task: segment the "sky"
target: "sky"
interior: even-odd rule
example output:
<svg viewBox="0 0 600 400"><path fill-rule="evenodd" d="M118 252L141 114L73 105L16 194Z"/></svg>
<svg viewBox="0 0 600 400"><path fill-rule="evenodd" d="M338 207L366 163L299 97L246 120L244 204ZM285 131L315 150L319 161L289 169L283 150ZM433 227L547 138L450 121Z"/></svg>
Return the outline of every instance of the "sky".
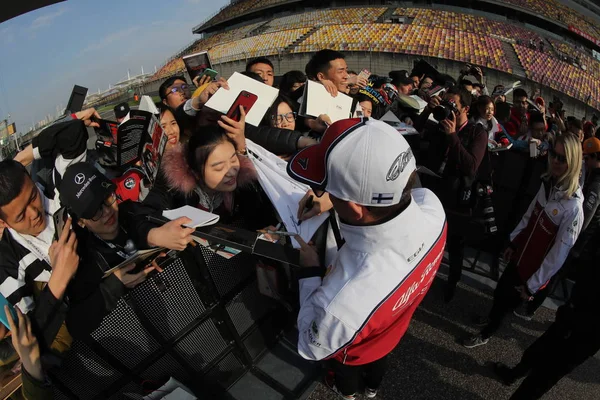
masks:
<svg viewBox="0 0 600 400"><path fill-rule="evenodd" d="M58 104L65 108L74 84L89 88L90 93L108 89L108 85L127 77L127 69L131 71L132 76L140 73L142 65L145 72L153 72L155 65L158 69L170 56L199 37L192 34L192 28L227 4L227 0L68 0L67 1L39 9L4 22L0 26L0 119L5 119L9 113L12 121L16 122L18 132L27 132L32 124L42 119L48 114L55 116Z"/></svg>

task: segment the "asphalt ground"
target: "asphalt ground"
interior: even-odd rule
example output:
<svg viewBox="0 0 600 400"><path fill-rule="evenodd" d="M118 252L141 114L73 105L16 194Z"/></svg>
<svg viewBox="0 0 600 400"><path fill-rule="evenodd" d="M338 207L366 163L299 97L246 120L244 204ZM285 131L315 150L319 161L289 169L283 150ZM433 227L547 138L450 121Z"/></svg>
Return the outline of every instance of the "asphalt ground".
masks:
<svg viewBox="0 0 600 400"><path fill-rule="evenodd" d="M407 332L396 349L392 352L388 370L376 399L425 399L429 400L444 399L476 400L483 399L508 399L521 381L510 387L505 386L494 378L492 363L500 361L512 366L518 362L524 349L545 331L554 319L555 311L544 307L540 308L532 321L525 321L512 315L506 318L502 327L487 345L468 350L458 343L467 335L479 331L472 323L474 316L486 315L492 303L492 288L478 283L467 277L459 284L454 300L449 304L444 304L443 295L445 280L443 273L439 273L430 290L416 312ZM561 380L543 399L570 399L585 400L600 399L600 352ZM322 384L318 385L308 400L332 400L340 398Z"/></svg>

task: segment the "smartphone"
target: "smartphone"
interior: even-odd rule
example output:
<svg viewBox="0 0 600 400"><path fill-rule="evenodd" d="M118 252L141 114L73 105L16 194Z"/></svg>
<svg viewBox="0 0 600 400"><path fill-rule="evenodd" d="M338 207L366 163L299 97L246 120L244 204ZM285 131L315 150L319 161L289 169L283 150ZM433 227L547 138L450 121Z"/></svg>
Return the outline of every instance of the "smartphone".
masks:
<svg viewBox="0 0 600 400"><path fill-rule="evenodd" d="M203 75L207 75L211 77L212 79L216 79L219 73L216 71L212 69L208 68L206 68L202 74Z"/></svg>
<svg viewBox="0 0 600 400"><path fill-rule="evenodd" d="M358 77L362 77L367 80L368 80L371 74L367 69L363 69L358 75Z"/></svg>
<svg viewBox="0 0 600 400"><path fill-rule="evenodd" d="M0 295L0 320L5 327L10 330L10 325L9 325L7 316L4 309L4 306L7 305L9 309L12 316L14 322L18 325L18 318L15 310L12 304L10 304L6 298L4 296Z"/></svg>
<svg viewBox="0 0 600 400"><path fill-rule="evenodd" d="M248 113L257 100L258 98L255 94L242 90L227 113L227 117L228 117L236 121L239 121L241 117L240 110L241 105L247 115Z"/></svg>
<svg viewBox="0 0 600 400"><path fill-rule="evenodd" d="M68 213L65 207L62 207L56 211L53 215L53 219L55 228L55 239L58 240L60 238L67 220L69 217Z"/></svg>

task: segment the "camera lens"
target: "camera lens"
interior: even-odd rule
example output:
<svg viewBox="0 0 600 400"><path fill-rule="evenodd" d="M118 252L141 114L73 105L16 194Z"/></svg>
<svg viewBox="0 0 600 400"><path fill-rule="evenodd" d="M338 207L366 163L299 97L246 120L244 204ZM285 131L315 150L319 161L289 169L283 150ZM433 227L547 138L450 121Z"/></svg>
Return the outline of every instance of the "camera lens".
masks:
<svg viewBox="0 0 600 400"><path fill-rule="evenodd" d="M435 107L433 111L433 116L436 121L440 122L445 119L449 118L451 112L447 107L443 105L438 105L440 106Z"/></svg>

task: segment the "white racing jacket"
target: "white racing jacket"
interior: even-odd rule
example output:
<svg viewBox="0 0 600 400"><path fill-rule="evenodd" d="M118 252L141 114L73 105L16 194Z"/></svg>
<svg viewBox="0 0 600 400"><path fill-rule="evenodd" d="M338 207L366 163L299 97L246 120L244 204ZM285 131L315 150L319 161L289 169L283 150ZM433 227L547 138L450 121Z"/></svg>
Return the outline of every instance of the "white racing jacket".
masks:
<svg viewBox="0 0 600 400"><path fill-rule="evenodd" d="M394 349L407 329L412 315L431 285L443 256L446 239L445 213L439 199L428 189L415 189L412 193L413 199L410 205L395 218L382 224L373 226L352 226L340 223L340 229L345 241L323 280L319 277L300 279L300 301L301 307L298 318L299 339L298 350L305 359L316 360L333 358L350 365L360 365L372 362L384 356Z"/></svg>
<svg viewBox="0 0 600 400"><path fill-rule="evenodd" d="M541 187L518 225L510 236L511 244L516 249L511 260L516 263L519 274L523 282L527 284L529 292L533 294L543 287L562 266L579 235L583 224L583 195L580 187L571 198L565 198L565 193L557 188L543 181Z"/></svg>

